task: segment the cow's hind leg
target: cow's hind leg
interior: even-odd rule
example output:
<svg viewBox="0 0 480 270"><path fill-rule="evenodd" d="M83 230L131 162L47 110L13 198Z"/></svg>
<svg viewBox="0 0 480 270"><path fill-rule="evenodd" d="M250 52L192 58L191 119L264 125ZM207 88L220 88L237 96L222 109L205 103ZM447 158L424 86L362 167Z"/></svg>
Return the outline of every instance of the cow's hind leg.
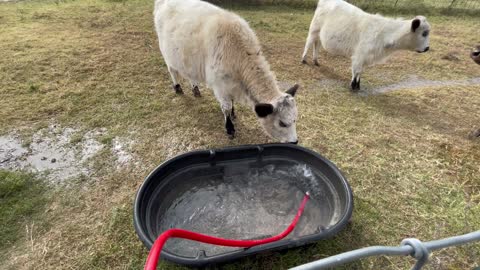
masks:
<svg viewBox="0 0 480 270"><path fill-rule="evenodd" d="M197 82L190 81L190 82L192 89L192 90L194 97L201 97L201 94L199 89L198 84Z"/></svg>
<svg viewBox="0 0 480 270"><path fill-rule="evenodd" d="M314 19L313 17L309 30L309 33L307 38L304 50L302 57L302 63L306 64L307 63L306 58L308 51L311 47L313 47L314 53L315 56L315 52L316 48L318 51L318 47L315 46L315 42L320 39L319 38L320 29L316 24L316 20L314 15Z"/></svg>
<svg viewBox="0 0 480 270"><path fill-rule="evenodd" d="M315 33L309 32L306 42L304 50L302 57L302 63L305 64L307 63L307 54L310 47L314 46L315 39L316 37ZM317 34L318 36L318 33Z"/></svg>
<svg viewBox="0 0 480 270"><path fill-rule="evenodd" d="M320 49L320 40L317 33L317 37L314 42L313 47L313 59L314 65L319 66L318 57L318 53Z"/></svg>

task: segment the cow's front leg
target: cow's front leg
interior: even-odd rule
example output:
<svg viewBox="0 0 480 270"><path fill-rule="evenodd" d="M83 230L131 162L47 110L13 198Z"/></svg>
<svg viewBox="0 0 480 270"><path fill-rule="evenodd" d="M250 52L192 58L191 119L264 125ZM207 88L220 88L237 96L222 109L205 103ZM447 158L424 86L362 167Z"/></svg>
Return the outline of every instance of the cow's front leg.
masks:
<svg viewBox="0 0 480 270"><path fill-rule="evenodd" d="M351 90L354 92L358 92L360 89L360 80L361 74L363 70L363 61L358 60L357 58L353 57L352 60L352 73Z"/></svg>

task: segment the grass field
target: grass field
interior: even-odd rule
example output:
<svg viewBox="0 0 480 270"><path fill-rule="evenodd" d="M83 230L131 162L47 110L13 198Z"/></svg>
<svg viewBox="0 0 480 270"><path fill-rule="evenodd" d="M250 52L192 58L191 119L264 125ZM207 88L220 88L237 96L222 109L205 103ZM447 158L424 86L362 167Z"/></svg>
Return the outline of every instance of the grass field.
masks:
<svg viewBox="0 0 480 270"><path fill-rule="evenodd" d="M5 269L141 269L148 253L134 233L132 222L132 203L136 190L150 170L168 158L190 150L269 142L257 123L254 114L247 108L238 108L237 138L230 141L224 133L222 112L210 91L202 87L203 98L197 99L188 91L183 97L174 94L166 67L159 52L152 22L153 1L125 1L86 0L82 1L37 1L0 4L0 136L15 132L28 142L29 136L53 123L63 127L74 127L80 135L101 127L107 130L102 143L109 146L117 135L134 140L132 150L138 162L119 167L113 166L109 151L100 151L93 159L94 171L91 177L74 179L67 184L55 185L38 181L41 196L25 196L25 204L38 203L42 208L23 212L24 220L13 219L8 226L19 226L6 246L0 246L0 258L6 258L0 268ZM313 9L264 6L260 8L235 6L230 8L245 18L257 33L266 56L281 85L302 84L297 99L299 109L298 132L301 145L317 151L330 159L344 172L354 190L355 208L351 224L334 238L284 253L268 253L223 266L217 269L284 269L341 252L372 245L398 245L403 238L410 237L431 240L480 229L480 139L467 138L470 132L479 127L480 93L478 84L453 84L453 80L466 80L480 77L480 69L468 57L469 50L479 41L478 18L467 16L429 15L432 27L431 52L424 54L402 52L395 54L387 63L367 69L361 80L366 90L359 94L349 92L350 61L320 52L320 67L299 64ZM427 269L471 269L480 266L480 248L478 244L435 252ZM408 258L380 257L346 265L343 269L408 269L414 260ZM412 77L432 81L442 81L444 85L428 84L375 95L371 94L374 89L402 82ZM1 172L0 177L25 179L25 174ZM34 231L26 229L37 219L42 228ZM183 269L172 264L162 263L162 269ZM21 184L18 189L31 195L29 185ZM400 14L406 18L417 14Z"/></svg>
<svg viewBox="0 0 480 270"><path fill-rule="evenodd" d="M351 3L369 12L385 12L393 14L412 13L433 13L449 15L457 14L462 16L467 15L476 16L476 15L480 9L480 3L476 0L347 0L347 2ZM224 5L234 5L240 3L248 5L281 5L293 7L310 8L312 9L316 7L318 0L241 0L237 1L233 0L208 0L213 3Z"/></svg>

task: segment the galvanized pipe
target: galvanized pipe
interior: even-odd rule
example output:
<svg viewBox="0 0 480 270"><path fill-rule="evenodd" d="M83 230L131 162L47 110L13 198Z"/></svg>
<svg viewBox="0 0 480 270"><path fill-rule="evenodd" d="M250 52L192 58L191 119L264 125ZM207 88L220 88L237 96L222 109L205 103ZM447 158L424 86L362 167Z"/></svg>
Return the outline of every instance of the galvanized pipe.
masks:
<svg viewBox="0 0 480 270"><path fill-rule="evenodd" d="M407 239L403 240L401 246L396 247L382 246L378 246L368 247L347 252L302 265L289 269L292 270L319 270L337 266L367 257L383 255L402 256L410 255L418 260L412 270L420 270L427 261L431 251L453 246L458 246L476 241L480 241L480 230L471 233L423 243L417 239Z"/></svg>

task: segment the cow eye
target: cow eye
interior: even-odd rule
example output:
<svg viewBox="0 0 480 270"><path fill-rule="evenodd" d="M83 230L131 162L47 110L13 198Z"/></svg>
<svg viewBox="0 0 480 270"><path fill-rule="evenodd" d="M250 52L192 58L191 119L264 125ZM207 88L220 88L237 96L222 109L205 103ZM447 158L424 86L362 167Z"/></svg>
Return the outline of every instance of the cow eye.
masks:
<svg viewBox="0 0 480 270"><path fill-rule="evenodd" d="M427 30L428 31L424 31L422 34L423 37L427 37L429 35L429 31Z"/></svg>
<svg viewBox="0 0 480 270"><path fill-rule="evenodd" d="M282 121L279 122L280 127L286 128L288 126Z"/></svg>

